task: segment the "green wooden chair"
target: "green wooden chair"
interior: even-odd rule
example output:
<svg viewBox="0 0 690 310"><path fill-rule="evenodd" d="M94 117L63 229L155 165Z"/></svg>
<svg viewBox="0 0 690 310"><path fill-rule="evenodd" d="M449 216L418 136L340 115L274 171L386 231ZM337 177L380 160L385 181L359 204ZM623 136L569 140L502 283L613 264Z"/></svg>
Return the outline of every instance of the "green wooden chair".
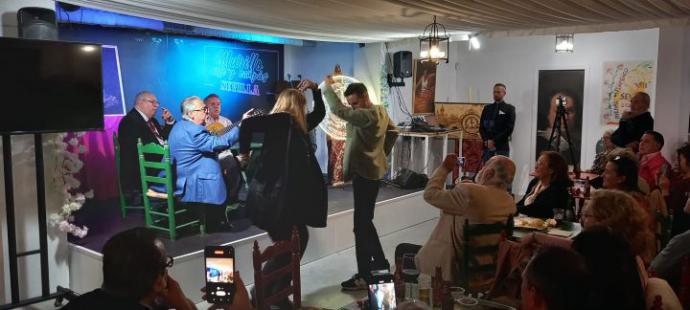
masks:
<svg viewBox="0 0 690 310"><path fill-rule="evenodd" d="M460 271L461 279L461 285L471 292L483 292L485 288L472 288L471 278L479 275L494 276L497 268L497 258L499 247L499 243L507 238L512 232L512 217L505 223L501 222L490 224L469 224L469 220L466 219L463 227L463 237L462 270Z"/></svg>
<svg viewBox="0 0 690 310"><path fill-rule="evenodd" d="M126 218L128 208L129 209L137 209L142 210L145 208L140 205L129 205L125 197L122 187L122 182L120 174L121 163L120 148L117 133L113 133L113 142L115 155L116 173L116 178L119 194L119 203L121 211L122 219Z"/></svg>
<svg viewBox="0 0 690 310"><path fill-rule="evenodd" d="M166 144L162 146L153 142L144 146L139 139L137 146L139 165L142 183L142 189L145 214L145 219L146 227L168 232L170 239L175 241L178 229L194 225L199 225L200 221L190 216L187 217L187 221L181 220L178 225L178 216L188 213L188 209L181 207L176 207L174 195L174 183L169 146ZM165 186L166 193L151 194L150 187L156 184ZM154 154L161 155L164 159L160 162L156 161L148 161L144 156L148 154ZM160 171L164 171L164 177L159 176Z"/></svg>

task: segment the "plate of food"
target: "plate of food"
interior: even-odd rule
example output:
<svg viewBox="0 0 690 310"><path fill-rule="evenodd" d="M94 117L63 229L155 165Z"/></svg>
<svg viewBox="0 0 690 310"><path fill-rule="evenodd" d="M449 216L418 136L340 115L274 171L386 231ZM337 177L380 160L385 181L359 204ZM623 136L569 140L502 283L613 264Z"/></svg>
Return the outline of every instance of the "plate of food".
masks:
<svg viewBox="0 0 690 310"><path fill-rule="evenodd" d="M548 229L548 228L557 226L557 221L554 219L545 219L526 217L515 217L514 220L514 227L520 229L539 230L543 231Z"/></svg>

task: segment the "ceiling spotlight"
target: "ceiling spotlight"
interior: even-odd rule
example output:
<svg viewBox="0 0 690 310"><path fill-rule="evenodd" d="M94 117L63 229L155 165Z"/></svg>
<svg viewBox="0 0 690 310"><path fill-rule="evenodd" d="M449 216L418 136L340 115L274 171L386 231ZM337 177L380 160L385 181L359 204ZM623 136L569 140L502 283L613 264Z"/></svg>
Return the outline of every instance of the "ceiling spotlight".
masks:
<svg viewBox="0 0 690 310"><path fill-rule="evenodd" d="M480 48L480 42L477 36L478 35L470 35L469 38L469 50L479 50Z"/></svg>
<svg viewBox="0 0 690 310"><path fill-rule="evenodd" d="M96 47L91 45L86 45L82 47L82 50L85 52L92 52L96 50Z"/></svg>
<svg viewBox="0 0 690 310"><path fill-rule="evenodd" d="M444 25L436 22L436 16L434 16L434 21L425 27L423 34L419 37L420 43L420 59L423 61L432 61L438 64L439 62L444 61L448 63L449 46L450 38L447 33Z"/></svg>
<svg viewBox="0 0 690 310"><path fill-rule="evenodd" d="M563 35L557 35L556 38L555 52L558 53L573 53L574 49L574 35L572 34L565 34Z"/></svg>

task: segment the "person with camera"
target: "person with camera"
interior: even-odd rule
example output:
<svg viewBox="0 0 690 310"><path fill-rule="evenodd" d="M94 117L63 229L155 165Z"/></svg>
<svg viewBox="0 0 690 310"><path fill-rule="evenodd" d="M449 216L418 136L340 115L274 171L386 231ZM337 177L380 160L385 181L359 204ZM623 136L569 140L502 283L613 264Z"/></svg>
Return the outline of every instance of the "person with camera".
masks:
<svg viewBox="0 0 690 310"><path fill-rule="evenodd" d="M488 160L483 168L477 174L476 183L459 183L449 190L444 189L448 174L458 166L458 158L456 154L449 154L445 159L442 165L435 170L424 191L424 198L426 202L442 211L438 222L427 242L420 250L417 256L417 264L421 273L433 274L436 266L441 266L444 280L456 282L460 280L459 274L454 273L457 259L461 253L457 253L455 249L462 249L463 227L466 219L472 224L506 223L507 219L516 212L516 206L513 198L507 190L514 178L516 167L513 161L505 156L497 155ZM488 287L493 281L493 274L482 278L480 274L480 280L471 283L475 287ZM498 242L499 236L495 240L487 240L487 242Z"/></svg>
<svg viewBox="0 0 690 310"><path fill-rule="evenodd" d="M169 275L168 268L173 266L173 258L166 255L163 244L157 237L156 232L148 228L138 227L121 232L110 238L103 247L103 282L101 287L88 293L81 295L62 308L64 310L91 309L117 310L124 309L140 310L161 309L196 310L195 306L184 294L178 282Z"/></svg>

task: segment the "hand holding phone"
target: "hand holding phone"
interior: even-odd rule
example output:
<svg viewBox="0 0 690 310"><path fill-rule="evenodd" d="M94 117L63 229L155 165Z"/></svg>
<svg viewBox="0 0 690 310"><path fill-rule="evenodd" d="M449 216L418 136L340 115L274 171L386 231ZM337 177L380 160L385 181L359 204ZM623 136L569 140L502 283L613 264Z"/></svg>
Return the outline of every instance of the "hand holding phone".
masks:
<svg viewBox="0 0 690 310"><path fill-rule="evenodd" d="M207 302L215 304L228 304L232 303L236 288L234 269L235 265L234 248L231 246L206 246L204 251L205 257L206 294Z"/></svg>

